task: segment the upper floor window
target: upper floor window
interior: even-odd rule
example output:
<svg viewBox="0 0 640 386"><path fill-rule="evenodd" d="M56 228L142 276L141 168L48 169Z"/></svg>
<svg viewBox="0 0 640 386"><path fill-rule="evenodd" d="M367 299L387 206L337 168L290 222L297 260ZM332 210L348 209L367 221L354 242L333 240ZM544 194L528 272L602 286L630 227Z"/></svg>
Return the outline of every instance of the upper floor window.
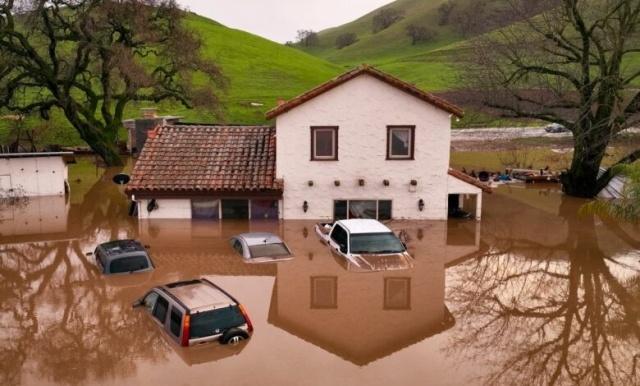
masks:
<svg viewBox="0 0 640 386"><path fill-rule="evenodd" d="M410 160L414 159L414 150L415 126L387 126L387 159L392 160Z"/></svg>
<svg viewBox="0 0 640 386"><path fill-rule="evenodd" d="M311 127L311 160L338 160L338 127Z"/></svg>

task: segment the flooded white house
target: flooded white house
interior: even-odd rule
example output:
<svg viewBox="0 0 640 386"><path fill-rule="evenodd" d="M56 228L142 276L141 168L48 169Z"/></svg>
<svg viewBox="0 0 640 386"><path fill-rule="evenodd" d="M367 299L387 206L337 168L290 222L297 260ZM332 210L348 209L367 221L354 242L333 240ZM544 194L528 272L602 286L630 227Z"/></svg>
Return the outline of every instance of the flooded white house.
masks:
<svg viewBox="0 0 640 386"><path fill-rule="evenodd" d="M488 187L449 167L452 117L462 117L463 111L455 105L365 64L278 106L267 113L267 118L275 120L275 127L258 126L178 125L161 126L151 132L136 164L127 191L137 206L138 218L166 218L325 219L368 218L380 219L445 220L452 209L463 207L477 219L481 217L482 193L492 191Z"/></svg>

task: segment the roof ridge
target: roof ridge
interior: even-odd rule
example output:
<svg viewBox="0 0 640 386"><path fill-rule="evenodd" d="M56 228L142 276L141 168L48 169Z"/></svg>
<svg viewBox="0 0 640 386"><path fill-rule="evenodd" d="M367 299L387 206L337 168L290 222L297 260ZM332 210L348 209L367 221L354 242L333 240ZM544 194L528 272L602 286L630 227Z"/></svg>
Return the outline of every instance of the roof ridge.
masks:
<svg viewBox="0 0 640 386"><path fill-rule="evenodd" d="M266 119L272 119L288 111L293 109L318 96L363 74L368 74L387 84L435 106L458 117L462 117L463 113L462 109L456 105L419 88L394 76L365 63L333 78L269 110L266 114Z"/></svg>

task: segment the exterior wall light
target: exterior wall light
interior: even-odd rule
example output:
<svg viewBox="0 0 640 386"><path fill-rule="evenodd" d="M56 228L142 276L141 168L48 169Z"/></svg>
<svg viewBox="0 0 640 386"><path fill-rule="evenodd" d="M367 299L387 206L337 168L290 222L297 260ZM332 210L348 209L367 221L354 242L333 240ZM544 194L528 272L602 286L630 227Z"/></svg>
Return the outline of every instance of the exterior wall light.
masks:
<svg viewBox="0 0 640 386"><path fill-rule="evenodd" d="M388 179L384 179L383 181L383 185L385 186L389 186L390 185L390 181Z"/></svg>
<svg viewBox="0 0 640 386"><path fill-rule="evenodd" d="M311 180L308 181L308 186L311 187L314 185L314 182Z"/></svg>
<svg viewBox="0 0 640 386"><path fill-rule="evenodd" d="M410 183L411 186L417 186L418 182L418 181L414 179L415 180L411 180Z"/></svg>
<svg viewBox="0 0 640 386"><path fill-rule="evenodd" d="M359 179L358 182L359 186L365 186L365 180L363 179Z"/></svg>
<svg viewBox="0 0 640 386"><path fill-rule="evenodd" d="M339 180L335 180L334 183L335 186L338 187L342 184L341 183Z"/></svg>
<svg viewBox="0 0 640 386"><path fill-rule="evenodd" d="M418 203L418 207L419 211L423 211L425 206L425 203L423 199L419 199Z"/></svg>
<svg viewBox="0 0 640 386"><path fill-rule="evenodd" d="M303 203L302 208L305 213L308 211L309 207L309 205L307 201L305 200Z"/></svg>

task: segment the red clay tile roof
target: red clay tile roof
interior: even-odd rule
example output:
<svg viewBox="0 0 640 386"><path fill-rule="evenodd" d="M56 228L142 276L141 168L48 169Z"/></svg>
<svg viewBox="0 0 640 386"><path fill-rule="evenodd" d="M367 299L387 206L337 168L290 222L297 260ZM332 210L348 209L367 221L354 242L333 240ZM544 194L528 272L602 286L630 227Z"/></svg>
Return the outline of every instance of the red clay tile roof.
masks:
<svg viewBox="0 0 640 386"><path fill-rule="evenodd" d="M135 165L130 182L126 190L128 194L145 195L163 195L224 194L258 193L281 195L282 183L275 178L276 145L275 128L263 126L226 126L177 125L158 128L154 136L150 135Z"/></svg>
<svg viewBox="0 0 640 386"><path fill-rule="evenodd" d="M274 108L266 113L267 119L272 119L328 91L361 75L366 74L374 77L409 94L435 106L456 116L462 118L463 112L461 108L441 98L421 90L414 86L397 78L368 65L362 65L312 89Z"/></svg>
<svg viewBox="0 0 640 386"><path fill-rule="evenodd" d="M475 186L483 190L484 192L491 193L493 192L493 189L488 185L460 171L450 168L449 167L448 174L462 181Z"/></svg>

